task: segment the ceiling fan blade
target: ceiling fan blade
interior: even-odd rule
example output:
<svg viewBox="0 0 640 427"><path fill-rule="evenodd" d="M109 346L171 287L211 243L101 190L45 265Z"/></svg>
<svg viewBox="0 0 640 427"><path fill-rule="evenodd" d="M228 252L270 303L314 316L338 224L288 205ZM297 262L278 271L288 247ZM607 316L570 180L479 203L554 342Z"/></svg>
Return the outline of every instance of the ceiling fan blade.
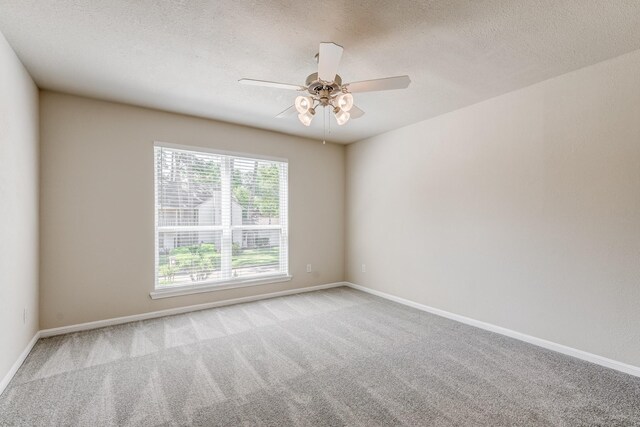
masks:
<svg viewBox="0 0 640 427"><path fill-rule="evenodd" d="M409 76L406 75L400 76L369 80L350 83L343 85L350 93L373 91L377 91L401 89L407 88L411 82Z"/></svg>
<svg viewBox="0 0 640 427"><path fill-rule="evenodd" d="M277 115L274 117L279 118L285 118L294 115L297 111L295 107L295 105L293 105L281 112Z"/></svg>
<svg viewBox="0 0 640 427"><path fill-rule="evenodd" d="M365 112L356 106L354 104L349 111L351 120L352 119L357 119L361 117L365 114Z"/></svg>
<svg viewBox="0 0 640 427"><path fill-rule="evenodd" d="M320 42L318 64L318 78L323 81L328 82L334 82L340 60L343 52L343 47L331 42L325 42L321 43Z"/></svg>
<svg viewBox="0 0 640 427"><path fill-rule="evenodd" d="M306 87L298 85L267 81L262 80L248 79L244 78L237 81L241 84L259 86L276 88L283 89L291 90L302 91L306 90Z"/></svg>

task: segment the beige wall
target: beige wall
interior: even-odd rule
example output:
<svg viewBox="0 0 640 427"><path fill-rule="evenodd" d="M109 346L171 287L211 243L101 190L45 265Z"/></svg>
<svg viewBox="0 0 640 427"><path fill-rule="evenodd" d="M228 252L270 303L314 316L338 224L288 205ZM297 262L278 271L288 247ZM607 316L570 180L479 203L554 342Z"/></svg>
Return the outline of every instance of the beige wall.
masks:
<svg viewBox="0 0 640 427"><path fill-rule="evenodd" d="M428 305L638 366L640 366L640 51L632 53L451 113L351 145L347 148L347 274L348 281ZM361 272L361 263L366 263L366 273Z"/></svg>
<svg viewBox="0 0 640 427"><path fill-rule="evenodd" d="M45 91L41 93L41 258L41 329L207 302L341 281L344 273L344 147L235 125ZM290 189L290 271L294 279L288 282L155 300L148 296L154 285L154 233L153 144L155 140L173 143L288 158ZM306 273L306 263L312 264L314 273Z"/></svg>
<svg viewBox="0 0 640 427"><path fill-rule="evenodd" d="M3 36L0 34L0 244L0 348L0 382L3 379L38 329L38 91L32 80Z"/></svg>

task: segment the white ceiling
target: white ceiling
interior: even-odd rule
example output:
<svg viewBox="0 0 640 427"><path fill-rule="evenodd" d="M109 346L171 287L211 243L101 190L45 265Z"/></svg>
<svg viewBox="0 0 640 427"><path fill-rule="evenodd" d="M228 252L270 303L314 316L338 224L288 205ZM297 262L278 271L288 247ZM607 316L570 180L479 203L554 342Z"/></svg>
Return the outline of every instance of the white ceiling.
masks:
<svg viewBox="0 0 640 427"><path fill-rule="evenodd" d="M447 112L603 60L640 48L640 1L634 0L466 0L399 1L389 0L357 1L119 0L0 0L0 28L40 87L221 120L313 138L322 138L322 117L317 117L310 129L302 126L295 117L275 120L274 116L291 104L297 93L283 90L242 86L236 82L241 77L302 84L306 76L317 69L314 57L320 41L333 41L346 47L339 70L345 82L407 74L413 79L408 90L356 94L356 103L367 115L338 128L333 120L329 140L346 143L368 137Z"/></svg>

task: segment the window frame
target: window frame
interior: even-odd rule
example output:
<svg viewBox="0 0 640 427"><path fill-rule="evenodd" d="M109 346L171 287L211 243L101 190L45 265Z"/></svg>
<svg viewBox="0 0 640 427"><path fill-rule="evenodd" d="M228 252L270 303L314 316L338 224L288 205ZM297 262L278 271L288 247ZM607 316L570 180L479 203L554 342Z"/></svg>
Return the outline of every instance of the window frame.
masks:
<svg viewBox="0 0 640 427"><path fill-rule="evenodd" d="M152 299L162 298L206 292L290 281L292 277L289 272L289 186L288 159L270 156L214 149L209 147L193 146L155 141L153 147L154 229L154 277L153 290L149 293ZM245 225L233 225L230 212L226 214L222 213L222 224L218 225L190 226L165 226L159 227L158 222L159 207L158 192L158 181L156 162L156 148L162 148L217 155L222 156L221 192L230 192L230 181L226 183L229 187L225 191L225 179L230 179L229 162L231 157L257 161L271 161L285 164L286 194L280 194L280 213L279 224ZM275 230L280 230L280 254L287 252L285 257L279 256L280 267L278 273L268 273L239 278L235 278L228 276L221 279L213 279L194 284L166 286L159 286L159 237L161 231L220 231L223 239L230 239L234 230ZM232 258L231 253L221 253L221 270L229 268L229 274L232 270L231 264ZM283 200L286 207L282 209Z"/></svg>

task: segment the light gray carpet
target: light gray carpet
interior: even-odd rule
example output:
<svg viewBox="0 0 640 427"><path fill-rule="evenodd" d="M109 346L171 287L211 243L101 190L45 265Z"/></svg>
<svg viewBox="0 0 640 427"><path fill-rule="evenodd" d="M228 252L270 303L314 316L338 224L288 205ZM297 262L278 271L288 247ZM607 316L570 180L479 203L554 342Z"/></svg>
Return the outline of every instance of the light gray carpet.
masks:
<svg viewBox="0 0 640 427"><path fill-rule="evenodd" d="M339 288L156 319L40 340L0 399L0 425L67 425L90 426L125 425L272 425L372 426L381 425L476 426L544 426L640 425L640 379L400 305L347 288Z"/></svg>

